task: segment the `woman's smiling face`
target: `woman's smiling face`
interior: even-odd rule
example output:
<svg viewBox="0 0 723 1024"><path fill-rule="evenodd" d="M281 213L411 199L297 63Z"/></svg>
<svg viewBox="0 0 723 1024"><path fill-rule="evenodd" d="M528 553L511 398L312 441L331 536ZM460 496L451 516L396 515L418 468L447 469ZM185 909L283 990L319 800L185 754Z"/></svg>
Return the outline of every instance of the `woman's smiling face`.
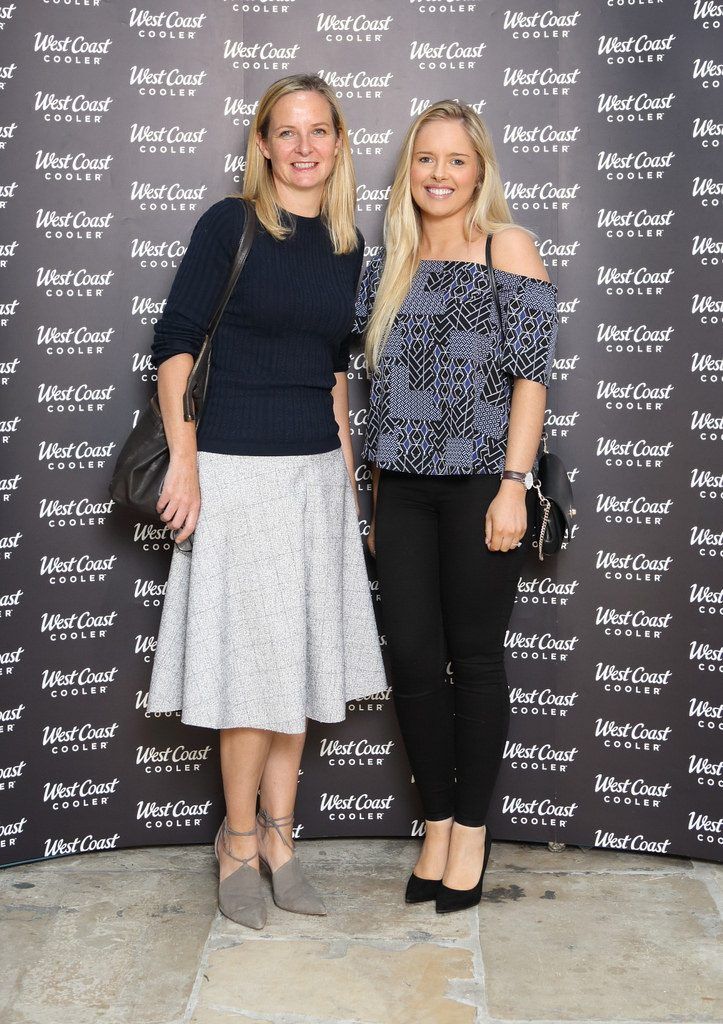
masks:
<svg viewBox="0 0 723 1024"><path fill-rule="evenodd" d="M270 160L277 190L282 201L291 193L321 191L333 170L336 153L341 145L334 128L331 107L324 96L314 91L296 91L281 97L273 107L266 138L258 138L257 143L265 158Z"/></svg>
<svg viewBox="0 0 723 1024"><path fill-rule="evenodd" d="M477 184L481 176L478 158L467 132L459 120L441 119L428 122L417 133L413 150L410 177L410 187L413 200L423 214L435 217L445 217L452 216L467 208L473 198Z"/></svg>

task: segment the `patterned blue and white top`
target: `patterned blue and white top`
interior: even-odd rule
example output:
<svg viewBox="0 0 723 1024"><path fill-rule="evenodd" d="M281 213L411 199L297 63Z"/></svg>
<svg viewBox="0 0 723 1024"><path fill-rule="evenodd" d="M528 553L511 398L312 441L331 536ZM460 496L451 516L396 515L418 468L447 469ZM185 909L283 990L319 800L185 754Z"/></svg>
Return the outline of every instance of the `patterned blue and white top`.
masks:
<svg viewBox="0 0 723 1024"><path fill-rule="evenodd" d="M557 290L550 282L494 269L505 326L504 342L485 265L471 262L422 260L397 316L372 379L364 458L383 469L426 475L500 474L504 467L513 379L522 378L549 385L557 333ZM368 264L356 303L354 333L364 335L383 267L383 253Z"/></svg>

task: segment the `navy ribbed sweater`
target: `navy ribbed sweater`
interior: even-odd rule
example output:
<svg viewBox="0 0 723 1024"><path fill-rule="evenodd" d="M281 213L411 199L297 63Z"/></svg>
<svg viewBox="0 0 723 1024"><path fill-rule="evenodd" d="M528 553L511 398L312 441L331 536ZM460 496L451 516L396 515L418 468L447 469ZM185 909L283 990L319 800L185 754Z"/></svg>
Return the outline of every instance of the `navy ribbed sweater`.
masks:
<svg viewBox="0 0 723 1024"><path fill-rule="evenodd" d="M363 254L363 238L354 253L335 256L329 234L320 217L310 218L289 215L294 234L279 243L259 226L253 246L214 338L209 386L197 437L198 449L223 454L256 455L314 454L329 451L340 445L330 392L335 383L334 373L347 371L355 295ZM187 250L178 269L163 314L156 324L152 352L155 365L180 352L197 355L211 318L226 283L244 224L244 206L238 199L225 198L206 211L197 222Z"/></svg>

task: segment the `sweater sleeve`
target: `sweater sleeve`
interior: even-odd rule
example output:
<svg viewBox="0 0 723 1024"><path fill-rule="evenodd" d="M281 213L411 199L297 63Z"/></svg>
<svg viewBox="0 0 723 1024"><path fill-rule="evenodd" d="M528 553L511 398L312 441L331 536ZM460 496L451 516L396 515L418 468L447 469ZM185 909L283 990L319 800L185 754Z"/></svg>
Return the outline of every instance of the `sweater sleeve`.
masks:
<svg viewBox="0 0 723 1024"><path fill-rule="evenodd" d="M350 359L350 348L352 343L357 340L353 332L352 330L341 339L334 361L333 373L347 373ZM362 233L357 229L358 244L353 265L354 280L355 284L355 291L359 280L363 259L365 242Z"/></svg>
<svg viewBox="0 0 723 1024"><path fill-rule="evenodd" d="M209 208L196 223L188 247L175 276L162 316L155 325L154 338L151 348L152 359L156 368L165 360L179 353L188 353L195 357L199 352L211 319L227 283L232 263L241 238L245 217L243 204L237 199L229 197L218 202Z"/></svg>

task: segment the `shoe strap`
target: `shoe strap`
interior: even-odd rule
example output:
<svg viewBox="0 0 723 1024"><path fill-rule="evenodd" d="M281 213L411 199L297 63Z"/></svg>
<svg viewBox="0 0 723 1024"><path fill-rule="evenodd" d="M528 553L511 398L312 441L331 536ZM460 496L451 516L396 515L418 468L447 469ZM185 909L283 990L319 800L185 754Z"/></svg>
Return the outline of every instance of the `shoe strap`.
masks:
<svg viewBox="0 0 723 1024"><path fill-rule="evenodd" d="M258 851L249 857L241 858L235 855L230 848L227 839L229 835L245 837L256 835L256 828L248 831L235 831L229 827L224 817L222 828L222 843L224 851L230 858L242 864L247 865L258 856Z"/></svg>
<svg viewBox="0 0 723 1024"><path fill-rule="evenodd" d="M269 815L265 809L261 808L257 816L260 824L265 828L274 828L278 834L282 842L287 848L293 852L293 844L288 842L286 838L282 833L281 828L289 826L293 827L294 817L293 812L289 814L275 818Z"/></svg>

